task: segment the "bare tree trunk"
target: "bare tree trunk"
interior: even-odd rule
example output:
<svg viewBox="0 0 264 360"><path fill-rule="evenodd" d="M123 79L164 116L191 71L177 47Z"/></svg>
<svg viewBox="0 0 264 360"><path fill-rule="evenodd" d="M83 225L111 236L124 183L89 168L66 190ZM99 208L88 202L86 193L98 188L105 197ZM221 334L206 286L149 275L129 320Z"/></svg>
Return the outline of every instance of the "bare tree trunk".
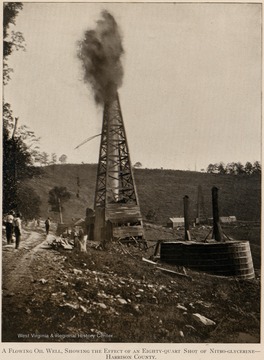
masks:
<svg viewBox="0 0 264 360"><path fill-rule="evenodd" d="M79 241L79 245L78 250L81 252L87 252L87 235L81 235Z"/></svg>
<svg viewBox="0 0 264 360"><path fill-rule="evenodd" d="M62 213L61 206L60 198L58 198L59 210L60 219L60 223L63 223Z"/></svg>

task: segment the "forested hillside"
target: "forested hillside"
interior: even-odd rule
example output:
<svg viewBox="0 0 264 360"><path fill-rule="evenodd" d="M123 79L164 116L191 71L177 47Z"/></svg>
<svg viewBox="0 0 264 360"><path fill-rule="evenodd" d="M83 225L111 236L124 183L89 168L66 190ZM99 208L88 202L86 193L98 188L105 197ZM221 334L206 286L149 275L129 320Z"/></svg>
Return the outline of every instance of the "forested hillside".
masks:
<svg viewBox="0 0 264 360"><path fill-rule="evenodd" d="M169 217L183 216L183 196L188 195L190 199L190 216L195 219L197 206L198 186L201 185L205 211L208 217L212 217L211 192L212 185L219 187L219 210L221 216L235 215L239 220L260 221L261 197L261 180L260 176L211 174L187 171L152 169L134 169L135 180L142 214L144 218L148 217L161 224L166 224ZM64 222L72 218L84 217L86 207L93 207L95 189L97 164L66 164L62 165L54 165L43 167L43 173L41 177L37 179L30 180L30 183L40 197L42 202L41 207L41 217L51 216L55 221L59 215L50 212L50 206L48 203L48 193L55 186L65 186L71 194L70 200L65 203L63 213ZM79 191L79 197L76 196Z"/></svg>

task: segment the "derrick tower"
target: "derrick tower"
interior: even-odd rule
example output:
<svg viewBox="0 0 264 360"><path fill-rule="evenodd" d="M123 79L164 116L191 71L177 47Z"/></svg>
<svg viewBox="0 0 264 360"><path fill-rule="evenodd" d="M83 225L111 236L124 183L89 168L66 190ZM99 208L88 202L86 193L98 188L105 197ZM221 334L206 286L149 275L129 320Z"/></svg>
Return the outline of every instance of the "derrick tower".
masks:
<svg viewBox="0 0 264 360"><path fill-rule="evenodd" d="M97 175L94 207L95 211L95 227L94 231L95 240L99 240L103 238L111 239L144 241L144 235L142 219L131 163L128 146L120 104L117 91L114 96L109 100L105 102L104 108L100 148Z"/></svg>

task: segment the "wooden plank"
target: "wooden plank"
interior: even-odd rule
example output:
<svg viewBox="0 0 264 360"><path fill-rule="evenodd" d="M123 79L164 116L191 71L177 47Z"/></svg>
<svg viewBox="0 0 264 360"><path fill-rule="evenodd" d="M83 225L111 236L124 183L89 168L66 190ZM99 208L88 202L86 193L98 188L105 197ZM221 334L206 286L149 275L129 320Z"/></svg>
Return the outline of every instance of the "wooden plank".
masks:
<svg viewBox="0 0 264 360"><path fill-rule="evenodd" d="M143 261L153 265L157 265L157 263L147 259L143 257L142 259Z"/></svg>
<svg viewBox="0 0 264 360"><path fill-rule="evenodd" d="M106 212L106 220L110 220L112 223L116 223L121 222L121 223L132 222L137 222L142 220L142 219L139 213L130 213L126 212L120 213L112 213Z"/></svg>
<svg viewBox="0 0 264 360"><path fill-rule="evenodd" d="M171 275L175 275L188 278L190 280L192 280L192 277L188 275L176 272L168 269L162 268L157 266L156 268L164 272L171 274Z"/></svg>
<svg viewBox="0 0 264 360"><path fill-rule="evenodd" d="M164 272L168 273L172 275L175 275L185 277L191 280L192 280L192 277L186 274L181 273L171 270L161 267L157 266L156 268ZM147 259L143 257L142 259L143 261L156 266L157 264L157 263Z"/></svg>
<svg viewBox="0 0 264 360"><path fill-rule="evenodd" d="M139 211L140 211L139 206L135 204L123 203L109 203L106 205L106 209L111 210L111 209L116 211L120 210L121 211L125 209L133 209Z"/></svg>
<svg viewBox="0 0 264 360"><path fill-rule="evenodd" d="M130 217L114 218L109 218L108 216L107 220L109 220L114 226L118 226L123 225L125 226L132 223L135 224L139 222L141 222L141 220L135 217Z"/></svg>
<svg viewBox="0 0 264 360"><path fill-rule="evenodd" d="M143 228L139 226L130 227L126 226L124 227L114 227L113 230L113 236L116 237L121 237L119 238L134 236L138 236L142 237L143 235Z"/></svg>

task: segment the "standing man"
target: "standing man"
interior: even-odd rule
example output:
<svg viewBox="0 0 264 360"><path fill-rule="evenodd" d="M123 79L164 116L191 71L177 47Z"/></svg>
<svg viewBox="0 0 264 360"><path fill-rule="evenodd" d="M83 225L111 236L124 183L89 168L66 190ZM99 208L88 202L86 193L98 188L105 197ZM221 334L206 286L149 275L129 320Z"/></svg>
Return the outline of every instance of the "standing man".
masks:
<svg viewBox="0 0 264 360"><path fill-rule="evenodd" d="M14 225L13 226L14 218L14 212L12 211L10 211L7 216L6 219L5 224L6 228L6 232L7 244L11 244L12 240L13 231Z"/></svg>
<svg viewBox="0 0 264 360"><path fill-rule="evenodd" d="M18 249L19 247L20 242L21 238L22 230L21 218L21 214L18 212L14 220L14 229L16 240L15 248Z"/></svg>
<svg viewBox="0 0 264 360"><path fill-rule="evenodd" d="M50 219L49 216L45 222L46 235L50 234L49 233L50 223Z"/></svg>

